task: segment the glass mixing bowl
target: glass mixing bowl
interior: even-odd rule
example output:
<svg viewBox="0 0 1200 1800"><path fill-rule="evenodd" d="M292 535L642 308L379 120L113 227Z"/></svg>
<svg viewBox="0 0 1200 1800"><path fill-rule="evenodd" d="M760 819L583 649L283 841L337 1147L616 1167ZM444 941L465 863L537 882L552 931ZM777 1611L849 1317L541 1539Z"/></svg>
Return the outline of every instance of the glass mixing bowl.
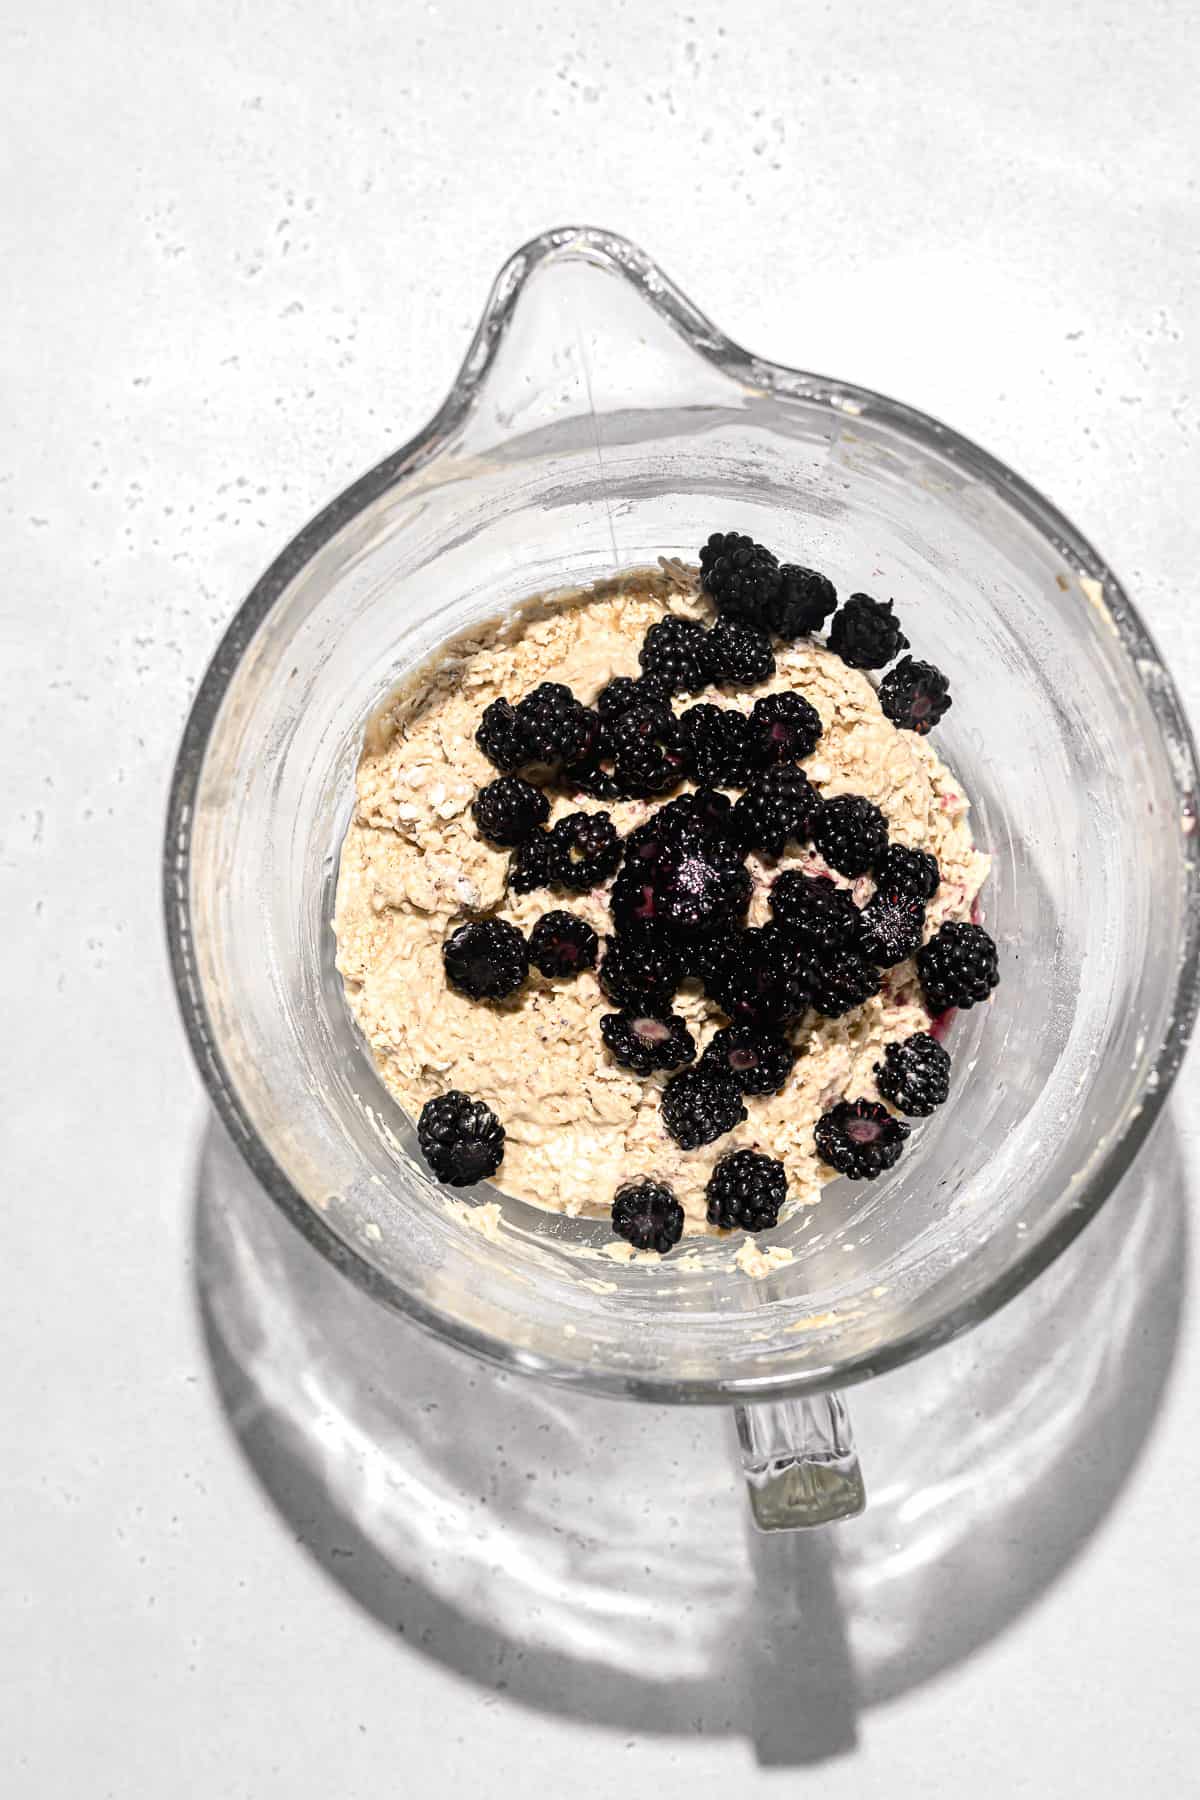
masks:
<svg viewBox="0 0 1200 1800"><path fill-rule="evenodd" d="M636 247L602 231L566 228L531 242L502 269L455 387L430 426L331 504L281 553L234 618L198 691L175 769L164 858L170 951L187 1031L214 1103L262 1186L314 1246L363 1289L460 1346L509 1367L606 1393L681 1402L735 1402L760 1523L827 1518L862 1502L838 1387L901 1363L982 1319L1048 1266L1112 1192L1159 1110L1184 1050L1197 999L1197 779L1194 749L1168 674L1126 594L1093 549L1053 507L990 457L937 422L869 391L759 361L723 337ZM851 588L893 596L913 646L949 672L957 697L937 744L973 800L976 841L995 857L983 911L999 946L1003 981L991 1003L958 1017L950 1043L957 1067L952 1101L915 1135L896 1170L872 1184L837 1183L773 1235L796 1259L757 1283L735 1268L727 1245L706 1242L688 1259L620 1266L600 1257L607 1224L552 1216L483 1189L452 1198L423 1172L409 1123L382 1087L342 999L330 926L337 861L366 717L392 684L456 633L548 587L584 582L668 554L691 558L712 529L742 529ZM476 1200L501 1199L498 1227Z"/></svg>

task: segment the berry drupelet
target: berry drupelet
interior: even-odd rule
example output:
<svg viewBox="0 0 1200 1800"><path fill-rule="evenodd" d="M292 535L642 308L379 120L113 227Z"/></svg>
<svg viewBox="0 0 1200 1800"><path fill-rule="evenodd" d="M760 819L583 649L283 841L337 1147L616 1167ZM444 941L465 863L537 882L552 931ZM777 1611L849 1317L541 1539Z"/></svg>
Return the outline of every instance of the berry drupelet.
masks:
<svg viewBox="0 0 1200 1800"><path fill-rule="evenodd" d="M675 1070L695 1060L695 1043L684 1021L672 1012L660 1015L633 1011L604 1014L601 1020L601 1031L605 1044L616 1062L639 1076L646 1076L658 1070Z"/></svg>
<svg viewBox="0 0 1200 1800"><path fill-rule="evenodd" d="M862 911L860 947L863 955L872 963L881 968L892 967L915 955L923 940L925 923L925 903L913 896L880 887Z"/></svg>
<svg viewBox="0 0 1200 1800"><path fill-rule="evenodd" d="M705 1048L701 1061L701 1068L717 1070L733 1079L743 1094L776 1093L784 1087L796 1059L796 1052L782 1033L741 1025L734 1025L719 1029Z"/></svg>
<svg viewBox="0 0 1200 1800"><path fill-rule="evenodd" d="M596 966L599 948L598 935L586 921L565 910L555 910L541 916L533 927L529 940L530 960L543 976L549 979L572 977Z"/></svg>
<svg viewBox="0 0 1200 1800"><path fill-rule="evenodd" d="M707 685L713 678L713 660L708 631L700 622L669 613L648 628L639 655L639 661L644 673L655 677L672 693L695 691Z"/></svg>
<svg viewBox="0 0 1200 1800"><path fill-rule="evenodd" d="M846 793L822 802L813 823L813 841L828 865L846 878L856 878L868 872L883 858L888 846L887 823L881 811L864 797Z"/></svg>
<svg viewBox="0 0 1200 1800"><path fill-rule="evenodd" d="M516 722L529 748L528 760L552 765L562 763L582 763L586 761L598 736L600 722L598 713L582 705L567 686L561 683L547 682L540 684L518 703L515 712Z"/></svg>
<svg viewBox="0 0 1200 1800"><path fill-rule="evenodd" d="M816 949L827 950L856 946L859 937L861 914L849 891L839 887L828 877L806 875L795 869L783 871L775 880L770 891L770 905L773 917L785 929Z"/></svg>
<svg viewBox="0 0 1200 1800"><path fill-rule="evenodd" d="M860 669L879 669L889 662L909 644L894 615L893 602L879 602L860 592L851 596L834 616L828 638L829 648L850 666Z"/></svg>
<svg viewBox="0 0 1200 1800"><path fill-rule="evenodd" d="M712 675L714 681L748 686L767 679L775 672L775 659L767 633L751 622L731 613L720 617L707 638Z"/></svg>
<svg viewBox="0 0 1200 1800"><path fill-rule="evenodd" d="M948 680L934 665L905 656L882 680L879 690L879 700L885 716L898 728L924 735L940 721L952 704Z"/></svg>
<svg viewBox="0 0 1200 1800"><path fill-rule="evenodd" d="M681 949L659 932L628 932L608 940L599 966L599 979L602 990L621 1009L669 1012L671 1001L684 975L685 959Z"/></svg>
<svg viewBox="0 0 1200 1800"><path fill-rule="evenodd" d="M951 1060L944 1048L928 1033L917 1033L898 1043L887 1044L883 1063L875 1065L876 1085L881 1095L905 1114L916 1117L928 1116L948 1099Z"/></svg>
<svg viewBox="0 0 1200 1800"><path fill-rule="evenodd" d="M694 1068L682 1070L668 1081L662 1095L662 1114L665 1127L681 1149L689 1151L713 1141L733 1129L748 1117L737 1085L732 1079L716 1071Z"/></svg>
<svg viewBox="0 0 1200 1800"><path fill-rule="evenodd" d="M510 858L507 879L508 888L518 895L528 893L550 884L549 833L539 829L522 841Z"/></svg>
<svg viewBox="0 0 1200 1800"><path fill-rule="evenodd" d="M678 785L685 772L685 755L674 715L667 705L639 704L617 718L610 727L608 747L616 780L622 792L631 797L649 798L661 794Z"/></svg>
<svg viewBox="0 0 1200 1800"><path fill-rule="evenodd" d="M504 1156L505 1130L490 1108L459 1090L452 1090L427 1102L420 1113L417 1129L419 1146L432 1172L442 1181L454 1186L470 1185L495 1174Z"/></svg>
<svg viewBox="0 0 1200 1800"><path fill-rule="evenodd" d="M902 893L927 902L935 896L940 882L940 870L936 858L930 853L891 842L876 871L877 886L882 891Z"/></svg>
<svg viewBox="0 0 1200 1800"><path fill-rule="evenodd" d="M448 982L460 992L474 999L502 999L519 989L527 978L529 966L528 946L522 932L506 921L492 919L468 923L455 930L443 945L443 963Z"/></svg>
<svg viewBox="0 0 1200 1800"><path fill-rule="evenodd" d="M752 756L757 765L763 768L780 763L800 761L812 754L821 736L822 724L819 714L809 701L795 692L782 692L765 696L756 701L749 715L749 728Z"/></svg>
<svg viewBox="0 0 1200 1800"><path fill-rule="evenodd" d="M539 789L515 775L505 775L490 783L480 790L472 804L472 813L480 833L492 843L502 847L515 847L545 823L549 815L549 802Z"/></svg>
<svg viewBox="0 0 1200 1800"><path fill-rule="evenodd" d="M610 815L604 811L587 812L581 811L567 815L556 823L549 833L548 860L552 882L572 892L581 893L598 886L614 874L621 860L620 841Z"/></svg>
<svg viewBox="0 0 1200 1800"><path fill-rule="evenodd" d="M770 607L780 587L780 575L776 559L771 552L743 533L713 533L700 551L701 584L713 600L719 613L739 616L762 628L767 624Z"/></svg>
<svg viewBox="0 0 1200 1800"><path fill-rule="evenodd" d="M678 719L678 732L688 775L699 783L713 787L742 786L748 777L750 728L748 718L735 708L722 708L706 702L685 710Z"/></svg>
<svg viewBox="0 0 1200 1800"><path fill-rule="evenodd" d="M787 1178L783 1163L752 1150L743 1149L722 1157L713 1170L706 1187L708 1222L724 1230L740 1229L750 1232L772 1229L778 1222L779 1213L787 1194Z"/></svg>
<svg viewBox="0 0 1200 1800"><path fill-rule="evenodd" d="M767 622L774 634L787 642L821 630L837 604L836 590L831 582L818 572L796 565L782 565L779 570L779 585L767 608Z"/></svg>
<svg viewBox="0 0 1200 1800"><path fill-rule="evenodd" d="M816 952L805 965L805 978L812 1006L824 1016L833 1018L841 1017L863 1005L879 991L881 980L876 968L854 949L843 948Z"/></svg>
<svg viewBox="0 0 1200 1800"><path fill-rule="evenodd" d="M647 1179L620 1186L613 1200L611 1218L614 1233L637 1249L665 1254L678 1243L683 1233L684 1213L669 1186Z"/></svg>
<svg viewBox="0 0 1200 1800"><path fill-rule="evenodd" d="M820 807L820 797L800 768L793 764L781 763L768 768L750 784L735 805L733 818L734 828L745 847L778 858L788 841L807 842Z"/></svg>
<svg viewBox="0 0 1200 1800"><path fill-rule="evenodd" d="M496 699L485 708L476 732L476 742L480 750L494 766L505 772L512 772L531 759L531 751L520 726L516 711L506 699Z"/></svg>
<svg viewBox="0 0 1200 1800"><path fill-rule="evenodd" d="M871 1180L896 1164L911 1128L893 1116L883 1105L861 1099L855 1102L841 1101L819 1118L814 1131L816 1150L821 1159L840 1173L854 1180Z"/></svg>
<svg viewBox="0 0 1200 1800"><path fill-rule="evenodd" d="M986 930L975 924L947 922L917 954L917 967L929 1012L935 1016L951 1008L968 1008L987 999L1000 980L996 945Z"/></svg>

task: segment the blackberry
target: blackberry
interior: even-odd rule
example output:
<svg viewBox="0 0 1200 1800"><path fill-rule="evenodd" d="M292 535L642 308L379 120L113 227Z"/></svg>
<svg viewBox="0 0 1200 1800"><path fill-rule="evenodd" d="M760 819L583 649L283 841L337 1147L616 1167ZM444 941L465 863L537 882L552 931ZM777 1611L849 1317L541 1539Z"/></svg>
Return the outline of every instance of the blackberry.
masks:
<svg viewBox="0 0 1200 1800"><path fill-rule="evenodd" d="M540 790L516 775L504 775L481 789L472 804L472 813L480 833L491 842L501 847L514 847L542 826L549 816L549 802Z"/></svg>
<svg viewBox="0 0 1200 1800"><path fill-rule="evenodd" d="M829 866L848 878L856 878L866 873L881 861L888 848L887 823L881 811L863 796L845 794L823 801L816 815L813 827L813 839L823 858Z"/></svg>
<svg viewBox="0 0 1200 1800"><path fill-rule="evenodd" d="M750 1232L772 1229L778 1222L778 1216L787 1194L787 1177L783 1163L752 1150L742 1149L722 1157L713 1170L706 1187L708 1222L723 1230L741 1229Z"/></svg>
<svg viewBox="0 0 1200 1800"><path fill-rule="evenodd" d="M594 799L611 802L624 797L622 788L613 771L610 758L606 760L601 739L597 747L602 752L583 763L566 766L559 773L558 783L561 789L576 795L582 794Z"/></svg>
<svg viewBox="0 0 1200 1800"><path fill-rule="evenodd" d="M944 1048L928 1033L917 1033L898 1043L889 1043L885 1050L883 1063L875 1065L876 1084L880 1093L906 1114L917 1117L927 1116L948 1099L951 1060Z"/></svg>
<svg viewBox="0 0 1200 1800"><path fill-rule="evenodd" d="M715 787L743 785L748 776L750 727L747 717L735 708L722 708L712 704L703 703L686 709L678 718L678 732L688 774L698 782Z"/></svg>
<svg viewBox="0 0 1200 1800"><path fill-rule="evenodd" d="M801 843L807 841L820 806L819 795L802 771L794 764L777 764L765 771L750 784L734 806L733 826L745 846L773 857L781 855L787 842L791 840Z"/></svg>
<svg viewBox="0 0 1200 1800"><path fill-rule="evenodd" d="M911 1128L893 1116L883 1105L861 1099L855 1102L840 1101L819 1119L814 1130L815 1145L820 1159L853 1180L872 1180L896 1163Z"/></svg>
<svg viewBox="0 0 1200 1800"><path fill-rule="evenodd" d="M621 856L620 841L609 813L601 811L591 812L581 811L567 815L556 823L549 833L548 856L552 882L573 892L582 893L600 885L616 872Z"/></svg>
<svg viewBox="0 0 1200 1800"><path fill-rule="evenodd" d="M651 798L677 785L685 773L685 757L676 721L668 706L641 704L622 715L611 725L609 743L615 776L623 792L632 797Z"/></svg>
<svg viewBox="0 0 1200 1800"><path fill-rule="evenodd" d="M879 889L908 895L927 902L935 896L940 882L940 870L936 858L930 853L891 842L877 869L876 878Z"/></svg>
<svg viewBox="0 0 1200 1800"><path fill-rule="evenodd" d="M481 751L494 766L505 772L512 772L531 759L531 752L513 707L506 699L496 699L485 708L475 735L476 743Z"/></svg>
<svg viewBox="0 0 1200 1800"><path fill-rule="evenodd" d="M864 593L852 594L834 616L828 637L829 648L850 666L860 669L879 669L889 662L909 644L893 614L893 601L879 602Z"/></svg>
<svg viewBox="0 0 1200 1800"><path fill-rule="evenodd" d="M734 957L741 934L720 932L707 937L700 937L681 946L685 961L686 972L697 977L704 983L706 992L713 994Z"/></svg>
<svg viewBox="0 0 1200 1800"><path fill-rule="evenodd" d="M682 1150L689 1151L711 1142L733 1129L748 1117L738 1087L732 1079L715 1071L692 1068L682 1070L667 1082L662 1095L662 1115L665 1127Z"/></svg>
<svg viewBox="0 0 1200 1800"><path fill-rule="evenodd" d="M881 981L877 969L854 949L837 949L816 953L807 964L806 975L812 1006L825 1017L838 1018L858 1008L880 991Z"/></svg>
<svg viewBox="0 0 1200 1800"><path fill-rule="evenodd" d="M466 1186L494 1175L504 1157L505 1131L495 1113L483 1102L475 1100L460 1090L452 1090L427 1102L420 1113L417 1128L419 1146L429 1166L438 1179L452 1186Z"/></svg>
<svg viewBox="0 0 1200 1800"><path fill-rule="evenodd" d="M696 832L662 845L655 861L642 856L626 863L613 888L612 911L619 928L630 926L659 926L671 931L708 932L746 910L752 889L751 878L736 849Z"/></svg>
<svg viewBox="0 0 1200 1800"><path fill-rule="evenodd" d="M546 682L540 684L519 702L515 710L517 723L529 749L529 760L550 764L585 763L599 733L599 715L583 705L563 683Z"/></svg>
<svg viewBox="0 0 1200 1800"><path fill-rule="evenodd" d="M447 979L452 986L472 998L500 999L518 990L527 977L529 964L528 948L524 936L515 926L502 920L494 919L468 923L455 930L443 945L443 960Z"/></svg>
<svg viewBox="0 0 1200 1800"><path fill-rule="evenodd" d="M862 929L860 947L864 956L877 967L892 967L915 955L923 941L925 921L925 905L923 901L897 891L879 888L861 913Z"/></svg>
<svg viewBox="0 0 1200 1800"><path fill-rule="evenodd" d="M602 720L611 721L640 704L662 705L669 697L669 688L657 675L644 674L637 678L625 676L614 677L601 691L595 703L595 708Z"/></svg>
<svg viewBox="0 0 1200 1800"><path fill-rule="evenodd" d="M917 954L917 967L929 1012L935 1016L951 1008L968 1008L986 999L1000 981L996 944L986 930L974 924L950 922L945 924Z"/></svg>
<svg viewBox="0 0 1200 1800"><path fill-rule="evenodd" d="M799 761L812 754L822 733L821 717L808 700L794 692L788 691L764 696L755 702L749 716L752 755L760 768L780 763Z"/></svg>
<svg viewBox="0 0 1200 1800"><path fill-rule="evenodd" d="M796 1051L780 1033L743 1025L734 1025L719 1029L705 1048L701 1061L701 1068L714 1068L734 1079L743 1094L777 1093L784 1086L796 1060Z"/></svg>
<svg viewBox="0 0 1200 1800"><path fill-rule="evenodd" d="M745 535L732 532L712 534L699 553L701 584L712 598L719 613L740 616L761 628L766 624L770 608L780 588L780 574L774 554Z"/></svg>
<svg viewBox="0 0 1200 1800"><path fill-rule="evenodd" d="M713 662L708 631L700 622L669 613L648 629L639 654L639 661L644 673L657 677L671 693L694 691L707 685L713 678Z"/></svg>
<svg viewBox="0 0 1200 1800"><path fill-rule="evenodd" d="M695 1042L684 1021L672 1012L661 1015L631 1011L604 1014L599 1025L605 1044L617 1063L640 1076L646 1076L658 1070L674 1070L693 1061L696 1053Z"/></svg>
<svg viewBox="0 0 1200 1800"><path fill-rule="evenodd" d="M849 891L839 887L828 877L806 875L795 869L783 871L775 880L771 888L770 903L772 914L781 926L817 949L829 950L857 945L862 916Z"/></svg>
<svg viewBox="0 0 1200 1800"><path fill-rule="evenodd" d="M768 634L751 622L734 614L726 614L719 617L708 638L708 646L713 678L718 682L751 685L769 678L776 671L775 659Z"/></svg>
<svg viewBox="0 0 1200 1800"><path fill-rule="evenodd" d="M620 1186L612 1203L612 1224L614 1233L637 1249L665 1254L678 1243L683 1233L684 1213L669 1186L647 1179Z"/></svg>
<svg viewBox="0 0 1200 1800"><path fill-rule="evenodd" d="M679 947L657 932L629 932L608 940L599 968L600 986L619 1008L667 1011L684 974L684 957Z"/></svg>
<svg viewBox="0 0 1200 1800"><path fill-rule="evenodd" d="M780 638L790 641L821 630L828 616L834 612L837 602L836 589L827 578L815 571L796 565L783 565L780 569L780 584L768 607L768 622L771 630Z"/></svg>
<svg viewBox="0 0 1200 1800"><path fill-rule="evenodd" d="M584 970L595 968L598 956L599 942L596 932L586 921L565 910L555 910L541 916L533 927L529 941L530 960L542 975L549 979L574 976Z"/></svg>
<svg viewBox="0 0 1200 1800"><path fill-rule="evenodd" d="M884 715L899 729L907 729L923 736L939 722L952 704L948 680L934 665L905 656L880 682L879 699Z"/></svg>
<svg viewBox="0 0 1200 1800"><path fill-rule="evenodd" d="M510 858L507 882L511 892L524 894L550 884L549 833L539 829L520 844Z"/></svg>
<svg viewBox="0 0 1200 1800"><path fill-rule="evenodd" d="M803 949L775 926L743 930L720 960L711 978L706 981L706 990L734 1024L770 1028L804 1012L809 998L808 973Z"/></svg>

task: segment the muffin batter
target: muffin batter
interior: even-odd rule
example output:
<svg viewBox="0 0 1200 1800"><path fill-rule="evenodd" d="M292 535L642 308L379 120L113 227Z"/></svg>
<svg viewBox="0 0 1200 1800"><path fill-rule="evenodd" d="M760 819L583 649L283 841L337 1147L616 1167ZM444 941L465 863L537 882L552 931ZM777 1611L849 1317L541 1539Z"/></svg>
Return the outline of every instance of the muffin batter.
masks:
<svg viewBox="0 0 1200 1800"><path fill-rule="evenodd" d="M606 1215L620 1183L649 1175L668 1183L686 1212L688 1231L705 1231L705 1185L715 1164L732 1150L755 1148L785 1163L790 1205L812 1202L835 1172L820 1162L813 1144L814 1122L834 1099L877 1098L872 1071L886 1044L930 1027L912 961L884 972L882 991L854 1013L832 1020L810 1012L786 1032L800 1053L783 1091L751 1100L746 1121L710 1145L685 1153L663 1129L659 1104L666 1075L638 1078L609 1059L599 1030L600 1017L614 1009L591 970L571 980L550 981L533 971L521 992L498 1004L480 1004L447 986L441 944L456 926L478 915L498 915L528 932L543 913L563 907L587 920L602 937L612 931L607 886L579 896L546 889L521 896L506 893L507 854L481 838L469 811L474 795L497 774L474 743L484 706L501 695L514 703L541 681L564 682L587 704L614 675L636 676L644 633L666 610L707 621L711 611L690 570L671 562L658 570L637 570L595 588L537 601L458 640L404 683L371 722L357 776L357 805L341 856L334 928L346 994L387 1087L414 1120L426 1100L457 1087L494 1108L508 1135L497 1185L512 1196L571 1215ZM892 841L932 852L940 864L942 883L927 912L926 939L948 920L968 920L989 863L972 845L966 796L925 739L888 722L870 680L812 641L776 644L777 673L748 691L679 697L676 712L698 698L747 711L761 694L792 689L804 695L820 713L824 735L803 768L822 796L863 794L884 812ZM790 845L778 862L747 859L755 884L747 923L766 922L769 884L784 867L832 875L815 851ZM551 821L579 810L608 810L622 835L651 815L660 801L603 801L553 792ZM696 1038L698 1055L724 1019L689 979L673 1002ZM861 903L874 891L871 878L832 877Z"/></svg>

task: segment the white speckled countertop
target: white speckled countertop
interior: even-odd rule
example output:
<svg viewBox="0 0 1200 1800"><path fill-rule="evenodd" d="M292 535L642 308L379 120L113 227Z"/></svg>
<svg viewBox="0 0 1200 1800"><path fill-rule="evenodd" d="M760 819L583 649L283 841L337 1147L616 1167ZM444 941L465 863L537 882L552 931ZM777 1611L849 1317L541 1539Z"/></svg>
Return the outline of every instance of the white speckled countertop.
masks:
<svg viewBox="0 0 1200 1800"><path fill-rule="evenodd" d="M9 1232L0 1270L0 1609L0 1787L7 1798L373 1800L405 1788L424 1796L809 1793L839 1800L1189 1791L1200 1755L1194 1699L1200 1332L1188 1307L1187 1201L1200 1183L1200 1066L1194 1057L1133 1180L1040 1300L855 1397L873 1509L834 1536L749 1544L723 1417L563 1400L449 1357L396 1325L370 1354L408 1360L404 1395L372 1382L348 1300L288 1235L256 1246L278 1258L265 1317L243 1254L266 1218L210 1125L169 992L159 915L158 856L167 773L189 697L221 625L263 565L315 508L427 418L452 376L495 269L533 231L577 219L627 232L735 337L767 355L879 386L955 423L1047 490L1107 554L1143 609L1194 712L1200 700L1195 497L1200 427L1196 36L1183 0L1042 5L622 5L334 7L301 0L193 9L129 0L106 16L55 1L5 17L0 512L3 523L3 1165ZM301 1332L316 1317L329 1354L305 1359Z"/></svg>

